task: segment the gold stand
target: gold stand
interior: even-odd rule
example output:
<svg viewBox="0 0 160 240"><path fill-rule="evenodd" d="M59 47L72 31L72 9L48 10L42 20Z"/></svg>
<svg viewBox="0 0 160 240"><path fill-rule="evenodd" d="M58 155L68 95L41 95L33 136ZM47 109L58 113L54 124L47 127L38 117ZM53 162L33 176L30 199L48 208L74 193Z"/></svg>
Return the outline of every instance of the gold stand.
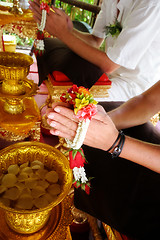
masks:
<svg viewBox="0 0 160 240"><path fill-rule="evenodd" d="M5 220L5 215L4 211L0 209L0 239L3 240L7 240L5 239L12 240L72 240L69 227L73 220L73 217L71 213L71 200L69 196L67 196L61 203L52 210L51 215L47 223L42 229L35 233L26 235L27 234L19 234L10 229L7 224Z"/></svg>

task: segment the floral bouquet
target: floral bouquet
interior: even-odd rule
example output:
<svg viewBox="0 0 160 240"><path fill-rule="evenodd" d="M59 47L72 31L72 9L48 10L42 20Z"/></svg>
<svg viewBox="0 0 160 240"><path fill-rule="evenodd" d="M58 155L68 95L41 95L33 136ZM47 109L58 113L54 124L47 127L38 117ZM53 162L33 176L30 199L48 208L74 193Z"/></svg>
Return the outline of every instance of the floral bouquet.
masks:
<svg viewBox="0 0 160 240"><path fill-rule="evenodd" d="M72 141L65 139L68 147L70 148L69 151L70 168L73 169L73 174L74 178L73 183L74 187L79 188L80 186L82 190L84 190L88 195L90 192L90 182L91 178L87 178L84 167L86 160L84 155L83 150L81 147L85 138L85 137L91 118L96 114L97 110L96 104L98 103L93 99L92 93L91 95L87 88L81 87L83 86L78 87L75 85L68 89L66 93L65 94L64 92L60 98L62 102L65 102L70 104L73 105L75 115L79 120L78 126L74 140Z"/></svg>

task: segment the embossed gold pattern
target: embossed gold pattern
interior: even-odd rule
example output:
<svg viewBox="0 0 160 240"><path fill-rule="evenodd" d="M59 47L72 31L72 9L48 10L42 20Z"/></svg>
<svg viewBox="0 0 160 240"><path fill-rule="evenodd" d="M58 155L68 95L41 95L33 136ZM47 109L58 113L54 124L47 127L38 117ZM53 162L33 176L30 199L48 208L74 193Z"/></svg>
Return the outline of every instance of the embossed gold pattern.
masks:
<svg viewBox="0 0 160 240"><path fill-rule="evenodd" d="M62 187L62 192L58 196L56 200L44 208L32 210L18 210L4 206L1 202L0 206L5 212L6 220L9 226L14 230L19 233L27 234L29 233L33 233L37 231L44 226L48 219L50 215L52 209L56 206L65 198L69 191L71 187L72 183L72 172L69 166L68 160L60 151L53 147L43 143L37 142L23 142L21 143L17 143L5 148L0 151L0 169L1 173L7 171L8 167L12 164L21 164L28 161L31 162L35 160L38 160L44 163L47 168L51 169L55 169L59 176L59 181Z"/></svg>
<svg viewBox="0 0 160 240"><path fill-rule="evenodd" d="M5 239L12 240L70 240L72 239L70 235L69 225L73 222L73 217L71 213L71 199L69 196L65 196L67 197L58 205L54 207L51 211L51 213L49 219L43 228L38 231L38 232L30 234L23 234L23 235L11 230L5 220L5 213L1 208L0 211L0 239L3 240L7 240Z"/></svg>
<svg viewBox="0 0 160 240"><path fill-rule="evenodd" d="M21 135L16 134L12 132L10 132L2 128L0 128L0 138L5 140L9 142L18 141L22 141L29 137L30 141L40 141L41 127L40 129L41 121L37 122L36 122L34 126L33 126L29 132L21 134Z"/></svg>
<svg viewBox="0 0 160 240"><path fill-rule="evenodd" d="M27 9L23 9L23 14L16 14L9 11L12 9L13 3L11 7L6 6L2 6L0 2L0 29L2 30L6 30L11 33L15 33L21 37L26 38L24 37L29 37L34 39L36 38L37 30L37 24L35 20L33 18L33 14L31 10ZM44 32L46 37L50 35L46 32Z"/></svg>

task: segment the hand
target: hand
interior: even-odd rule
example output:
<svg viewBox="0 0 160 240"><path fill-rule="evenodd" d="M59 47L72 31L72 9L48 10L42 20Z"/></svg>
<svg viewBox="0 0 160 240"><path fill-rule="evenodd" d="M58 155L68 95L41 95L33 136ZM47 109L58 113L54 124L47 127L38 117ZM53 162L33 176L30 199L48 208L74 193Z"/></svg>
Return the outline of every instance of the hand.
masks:
<svg viewBox="0 0 160 240"><path fill-rule="evenodd" d="M68 15L66 15L64 11L53 6L52 5L52 9L55 11L50 11L47 15L45 30L49 33L54 36L59 37L63 34L65 30L67 31L71 31L73 28L73 24L71 20ZM35 19L38 24L40 24L42 15L41 12L40 8L40 4L38 0L33 0L35 1L29 1L30 5L29 7L30 9L33 13L33 18Z"/></svg>
<svg viewBox="0 0 160 240"><path fill-rule="evenodd" d="M52 8L55 12L54 14L51 10L47 15L46 24L45 30L46 29L47 33L48 32L52 35L60 39L61 39L66 36L65 35L66 32L72 31L73 27L73 24L70 18L65 13L63 10L53 7Z"/></svg>
<svg viewBox="0 0 160 240"><path fill-rule="evenodd" d="M106 150L110 148L110 147L116 139L118 135L118 131L110 118L101 106L97 106L98 111L96 115L93 117L91 121L85 138L84 143L85 144L92 147L97 148L104 150ZM48 118L47 123L54 128L50 130L51 134L59 136L65 138L67 138L72 141L74 139L76 132L78 124L78 120L72 109L71 109L63 103L62 102L59 106L59 103L55 103L52 105L52 109L48 109L46 114Z"/></svg>
<svg viewBox="0 0 160 240"><path fill-rule="evenodd" d="M40 9L40 4L38 0L31 1L31 0L29 2L30 6L29 4L29 8L33 13L33 17L38 24L40 24L41 23L42 13Z"/></svg>

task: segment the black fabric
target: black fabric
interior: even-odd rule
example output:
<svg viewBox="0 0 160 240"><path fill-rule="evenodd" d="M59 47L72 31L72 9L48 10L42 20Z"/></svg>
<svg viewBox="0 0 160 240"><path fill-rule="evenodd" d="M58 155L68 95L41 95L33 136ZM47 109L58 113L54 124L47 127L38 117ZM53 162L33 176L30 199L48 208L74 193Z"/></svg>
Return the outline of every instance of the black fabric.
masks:
<svg viewBox="0 0 160 240"><path fill-rule="evenodd" d="M113 227L122 233L140 240L144 240L159 239L160 219L160 195L159 191L160 183L160 174L152 171L144 167L129 161L122 158L112 159L110 154L104 151L85 146L83 148L88 164L85 165L87 176L94 177L91 181L91 192L89 196L83 191L79 189L75 191L75 206L80 209L92 215ZM160 135L149 121L148 123L135 127L124 130L125 134L148 142L160 144ZM108 112L122 103L112 103L108 103L102 104Z"/></svg>
<svg viewBox="0 0 160 240"><path fill-rule="evenodd" d="M59 40L55 38L47 38L44 40L45 46L45 53L41 56L37 56L37 60L39 79L39 85L45 80L47 79L48 74L53 72L54 71L59 71L65 74L72 82L78 86L83 86L89 89L92 85L96 84L95 83L102 75L104 73L100 68L93 64L80 57L69 49L66 45Z"/></svg>

